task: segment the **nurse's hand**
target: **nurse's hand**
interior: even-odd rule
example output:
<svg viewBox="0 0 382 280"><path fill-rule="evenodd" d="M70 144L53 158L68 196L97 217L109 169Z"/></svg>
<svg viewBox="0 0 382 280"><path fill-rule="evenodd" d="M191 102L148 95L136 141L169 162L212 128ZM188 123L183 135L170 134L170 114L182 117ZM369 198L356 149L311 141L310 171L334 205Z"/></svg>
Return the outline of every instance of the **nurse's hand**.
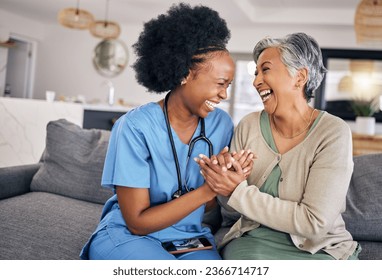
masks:
<svg viewBox="0 0 382 280"><path fill-rule="evenodd" d="M239 152L233 151L231 154L234 159L239 162L240 165L243 170L244 173L246 178L249 176L253 168L254 162L254 160L258 157L249 149L247 150L242 150ZM229 170L234 170L233 167Z"/></svg>
<svg viewBox="0 0 382 280"><path fill-rule="evenodd" d="M230 152L229 154L229 149L227 146L223 148L218 155L212 155L211 158L210 158L213 164L218 164L224 169L222 170L227 170L231 168L232 168L232 163L234 160L234 159ZM201 156L200 154L199 156Z"/></svg>
<svg viewBox="0 0 382 280"><path fill-rule="evenodd" d="M219 194L224 196L228 196L232 194L232 193L239 184L246 179L245 173L240 164L239 161L234 160L232 163L232 170L228 170L224 168L217 164L215 164L206 156L201 155L201 157L195 160L199 165L201 169L201 173L203 176L208 186L215 192Z"/></svg>
<svg viewBox="0 0 382 280"><path fill-rule="evenodd" d="M212 163L213 164L221 166L222 170L224 171L229 170L233 171L234 169L232 163L236 160L240 165L243 170L246 177L247 178L250 174L252 170L253 166L253 160L257 158L255 154L248 149L249 150L242 150L239 152L235 152L229 153L228 147L226 147L217 155L213 155L210 159ZM201 157L207 157L204 155L198 155Z"/></svg>

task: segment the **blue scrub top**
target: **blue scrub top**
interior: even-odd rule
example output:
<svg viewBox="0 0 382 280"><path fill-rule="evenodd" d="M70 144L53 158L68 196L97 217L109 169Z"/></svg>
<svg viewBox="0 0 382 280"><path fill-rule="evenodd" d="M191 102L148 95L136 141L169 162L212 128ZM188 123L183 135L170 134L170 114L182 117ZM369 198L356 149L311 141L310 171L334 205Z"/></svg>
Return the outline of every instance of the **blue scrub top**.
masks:
<svg viewBox="0 0 382 280"><path fill-rule="evenodd" d="M152 206L162 204L171 200L173 194L178 188L178 183L176 169L163 111L159 104L152 102L133 109L118 119L113 127L104 166L102 181L102 186L113 188L117 185L138 188L149 188L150 202ZM205 206L201 206L174 225L148 235L162 242L173 240L190 238L211 233L209 229L201 225ZM186 165L189 145L182 143L173 129L172 132L178 157L183 182L185 179L189 188L197 188L203 184L204 180L200 173L200 168L193 158L201 154L209 155L208 146L205 141L197 141L194 147L190 159ZM205 120L205 133L213 144L213 154L218 154L225 146L229 146L233 132L233 124L229 115L221 109L216 108L213 112L209 113ZM119 208L116 195L114 195L105 205L97 231L105 227L112 228L126 225ZM114 238L124 243L139 237L132 234L119 235ZM193 137L200 136L200 121Z"/></svg>

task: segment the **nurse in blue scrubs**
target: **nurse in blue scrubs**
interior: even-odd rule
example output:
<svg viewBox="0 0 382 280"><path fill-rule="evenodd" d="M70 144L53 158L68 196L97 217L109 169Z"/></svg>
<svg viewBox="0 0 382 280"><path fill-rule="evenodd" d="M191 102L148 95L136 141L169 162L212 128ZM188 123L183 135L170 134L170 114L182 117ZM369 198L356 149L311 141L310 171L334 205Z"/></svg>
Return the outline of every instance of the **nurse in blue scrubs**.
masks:
<svg viewBox="0 0 382 280"><path fill-rule="evenodd" d="M179 4L171 7L168 12L146 23L138 41L134 46L137 57L134 67L138 82L152 92L166 94L164 99L137 107L119 118L113 127L103 170L102 186L115 189L115 195L106 202L99 225L84 247L80 255L82 259L127 259L134 260L151 259L220 259L210 229L201 225L205 210L215 202L216 193L206 184L194 159L201 154L210 155L222 154L227 164L222 168L232 168L239 164L240 168L244 167L249 171L241 174L243 180L249 175L252 164L247 150L240 159L232 160L225 147L229 146L233 132L233 124L229 115L216 106L227 97L227 89L234 77L235 65L226 47L230 34L225 22L215 11L203 6L192 7L186 4ZM211 250L202 250L175 255L168 252L161 246L164 242L187 239L206 237L215 247Z"/></svg>

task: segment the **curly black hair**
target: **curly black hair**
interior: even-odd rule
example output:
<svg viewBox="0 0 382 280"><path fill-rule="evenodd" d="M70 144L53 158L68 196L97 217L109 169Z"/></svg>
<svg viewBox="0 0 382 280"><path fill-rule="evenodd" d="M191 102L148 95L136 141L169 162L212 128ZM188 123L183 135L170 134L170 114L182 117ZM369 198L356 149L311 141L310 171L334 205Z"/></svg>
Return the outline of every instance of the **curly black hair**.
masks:
<svg viewBox="0 0 382 280"><path fill-rule="evenodd" d="M226 45L230 37L230 32L226 24L225 20L220 17L218 13L210 8L200 5L192 8L189 4L181 3L172 6L166 14L162 14L157 17L144 24L144 29L133 47L137 56L137 60L133 65L138 83L144 86L151 92L160 93L174 89L189 73L189 69L194 69L196 64L203 62L203 55L212 52L220 50L226 50Z"/></svg>

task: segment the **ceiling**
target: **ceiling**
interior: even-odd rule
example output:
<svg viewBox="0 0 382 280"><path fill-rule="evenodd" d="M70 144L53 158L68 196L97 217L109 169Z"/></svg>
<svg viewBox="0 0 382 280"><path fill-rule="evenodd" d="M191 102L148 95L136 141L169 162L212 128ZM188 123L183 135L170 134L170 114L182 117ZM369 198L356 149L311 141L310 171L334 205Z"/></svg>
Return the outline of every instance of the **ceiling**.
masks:
<svg viewBox="0 0 382 280"><path fill-rule="evenodd" d="M107 2L109 5L109 20L116 21L122 24L141 24L167 11L172 4L178 2L186 2L192 5L202 4L210 7L218 11L222 17L226 19L228 25L234 27L250 27L263 24L291 24L336 25L353 25L355 9L360 0L247 0L186 0L182 1L172 0L80 0L79 5L80 9L84 9L92 13L97 20L104 20ZM45 23L56 23L57 13L62 9L77 6L77 0L0 0L0 9Z"/></svg>

